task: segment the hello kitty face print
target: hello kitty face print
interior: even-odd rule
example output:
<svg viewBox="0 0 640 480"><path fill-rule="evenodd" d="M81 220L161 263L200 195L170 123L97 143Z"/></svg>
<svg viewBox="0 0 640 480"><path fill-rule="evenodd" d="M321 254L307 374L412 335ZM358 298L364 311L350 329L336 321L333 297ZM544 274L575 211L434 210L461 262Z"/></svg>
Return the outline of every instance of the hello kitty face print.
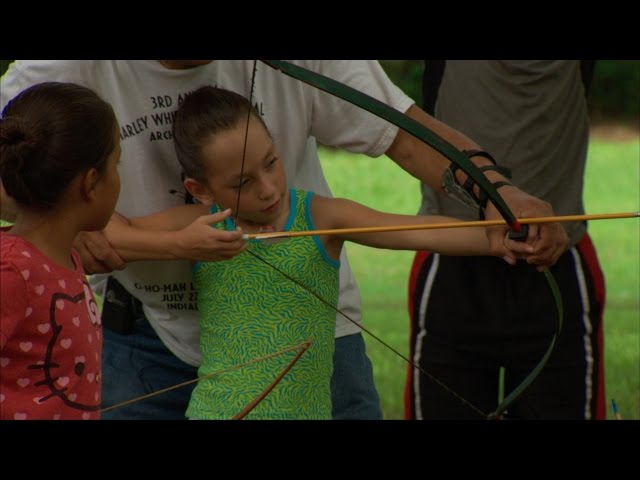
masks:
<svg viewBox="0 0 640 480"><path fill-rule="evenodd" d="M3 294L2 333L7 338L0 355L0 419L98 419L101 400L101 364L102 334L99 310L81 267L79 256L74 251L75 272L64 268L51 261L35 248L16 236L8 246L5 235L1 235L2 245L2 290Z"/></svg>

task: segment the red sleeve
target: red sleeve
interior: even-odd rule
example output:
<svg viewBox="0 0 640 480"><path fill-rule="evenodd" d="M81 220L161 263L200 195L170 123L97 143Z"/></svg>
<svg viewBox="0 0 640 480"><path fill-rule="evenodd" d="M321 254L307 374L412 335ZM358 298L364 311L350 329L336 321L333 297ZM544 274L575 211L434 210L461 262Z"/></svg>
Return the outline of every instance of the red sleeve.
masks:
<svg viewBox="0 0 640 480"><path fill-rule="evenodd" d="M0 262L0 297L2 300L0 303L0 352L11 337L17 326L24 320L26 311L28 306L26 288L25 282L22 275L18 270L13 263L2 259Z"/></svg>

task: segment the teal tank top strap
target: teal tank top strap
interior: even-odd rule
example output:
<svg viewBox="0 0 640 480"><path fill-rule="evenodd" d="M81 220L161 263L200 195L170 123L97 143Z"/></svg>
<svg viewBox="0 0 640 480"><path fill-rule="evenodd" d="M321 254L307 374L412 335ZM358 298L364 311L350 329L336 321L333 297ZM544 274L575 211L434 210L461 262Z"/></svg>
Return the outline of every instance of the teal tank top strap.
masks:
<svg viewBox="0 0 640 480"><path fill-rule="evenodd" d="M298 197L301 197L301 208L304 213L304 217L306 225L306 229L311 230L316 230L316 229L311 210L311 203L315 192L305 192L300 189ZM336 268L340 268L340 261L329 257L323 244L319 236L315 235L312 237L316 246L316 247L323 258L328 264Z"/></svg>

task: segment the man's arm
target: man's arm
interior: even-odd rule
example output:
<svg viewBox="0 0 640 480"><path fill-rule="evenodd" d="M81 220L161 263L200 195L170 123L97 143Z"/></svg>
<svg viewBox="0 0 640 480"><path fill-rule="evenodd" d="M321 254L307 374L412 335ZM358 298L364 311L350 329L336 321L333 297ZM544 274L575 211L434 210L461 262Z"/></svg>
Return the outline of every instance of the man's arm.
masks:
<svg viewBox="0 0 640 480"><path fill-rule="evenodd" d="M215 229L210 226L230 216L231 210L207 215L207 207L200 205L179 206L151 216L128 219L116 213L104 230L95 232L80 232L73 246L80 252L85 270L89 273L107 273L115 269L126 268L126 262L146 260L167 260L218 261L228 259L243 251L247 245L242 239L242 231L224 231Z"/></svg>
<svg viewBox="0 0 640 480"><path fill-rule="evenodd" d="M443 195L443 175L451 161L416 137L400 129L386 154L406 171ZM543 268L554 264L568 246L568 235L559 223L530 226L526 241L535 247L535 251L526 260ZM525 193L513 186L505 186L500 189L500 193L516 217L554 216L554 212L550 204ZM432 117L414 104L405 112L408 116L421 123L460 150L482 150L481 146L461 133ZM509 227L494 227L486 230L493 252L503 252L502 256L514 260L521 255L508 249L504 245L505 234ZM489 170L483 173L491 183L509 181L497 171ZM488 202L484 212L487 219L501 219L501 215L492 203ZM475 156L470 159L478 167L492 164L489 159L481 156ZM459 168L455 174L458 182L461 186L469 177ZM480 188L475 184L473 188L475 196L479 196Z"/></svg>
<svg viewBox="0 0 640 480"><path fill-rule="evenodd" d="M444 193L442 185L442 176L444 171L450 163L449 159L422 141L402 129L398 129L398 133L385 154L393 160L401 167L413 176L419 179L439 193ZM417 121L460 150L483 150L480 146L468 137L426 113L414 104L404 114ZM491 164L490 160L482 157L475 157L471 160L478 166ZM466 174L459 170L456 175L459 181L466 179Z"/></svg>

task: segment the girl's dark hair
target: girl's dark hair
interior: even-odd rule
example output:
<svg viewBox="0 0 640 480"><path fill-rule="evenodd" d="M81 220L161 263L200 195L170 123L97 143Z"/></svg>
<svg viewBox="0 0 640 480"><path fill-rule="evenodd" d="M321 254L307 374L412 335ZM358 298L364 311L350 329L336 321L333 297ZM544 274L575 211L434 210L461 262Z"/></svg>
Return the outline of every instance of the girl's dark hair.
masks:
<svg viewBox="0 0 640 480"><path fill-rule="evenodd" d="M174 144L177 156L186 175L203 183L206 179L206 169L203 162L202 149L217 133L233 129L241 122L246 122L249 107L253 116L258 119L268 132L267 128L258 112L252 108L248 100L244 97L231 91L211 86L203 86L187 95L178 109L173 124L173 134Z"/></svg>
<svg viewBox="0 0 640 480"><path fill-rule="evenodd" d="M5 106L0 121L0 177L6 193L21 205L45 210L54 207L70 183L78 174L95 167L101 174L105 170L107 157L113 152L116 145L115 135L118 124L111 106L90 89L71 83L48 82L35 85L21 92Z"/></svg>

